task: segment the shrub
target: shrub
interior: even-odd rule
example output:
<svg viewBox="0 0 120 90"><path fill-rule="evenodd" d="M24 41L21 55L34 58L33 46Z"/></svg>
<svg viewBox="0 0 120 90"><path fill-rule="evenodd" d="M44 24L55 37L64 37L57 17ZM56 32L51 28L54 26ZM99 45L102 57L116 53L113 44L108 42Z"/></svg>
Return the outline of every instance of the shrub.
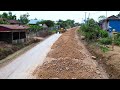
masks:
<svg viewBox="0 0 120 90"><path fill-rule="evenodd" d="M118 34L114 37L117 39L120 38L120 33L116 33Z"/></svg>
<svg viewBox="0 0 120 90"><path fill-rule="evenodd" d="M120 46L120 37L114 40L114 44Z"/></svg>
<svg viewBox="0 0 120 90"><path fill-rule="evenodd" d="M108 38L103 38L99 39L99 42L102 44L107 45L112 44L112 38L106 37Z"/></svg>
<svg viewBox="0 0 120 90"><path fill-rule="evenodd" d="M100 37L103 38L107 38L109 36L107 31L103 30L99 30Z"/></svg>
<svg viewBox="0 0 120 90"><path fill-rule="evenodd" d="M109 51L109 48L108 48L104 46L100 46L100 49L103 50L101 51L105 53L105 52Z"/></svg>
<svg viewBox="0 0 120 90"><path fill-rule="evenodd" d="M84 32L84 36L85 36L87 40L96 40L99 36L99 32L100 28L96 22L92 19L89 19L87 22L87 23L81 25L81 31Z"/></svg>

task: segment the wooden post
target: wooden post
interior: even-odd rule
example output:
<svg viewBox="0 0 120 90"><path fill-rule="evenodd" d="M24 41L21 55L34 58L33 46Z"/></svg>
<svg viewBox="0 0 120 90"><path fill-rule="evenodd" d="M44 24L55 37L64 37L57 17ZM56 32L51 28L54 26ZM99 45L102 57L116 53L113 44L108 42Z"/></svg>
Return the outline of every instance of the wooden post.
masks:
<svg viewBox="0 0 120 90"><path fill-rule="evenodd" d="M115 34L115 29L113 29L112 34L112 52L114 49L114 37L116 33Z"/></svg>
<svg viewBox="0 0 120 90"><path fill-rule="evenodd" d="M25 30L25 42L27 42L27 32Z"/></svg>
<svg viewBox="0 0 120 90"><path fill-rule="evenodd" d="M20 31L19 33L19 44L20 42Z"/></svg>
<svg viewBox="0 0 120 90"><path fill-rule="evenodd" d="M114 49L114 32L112 30L112 52Z"/></svg>
<svg viewBox="0 0 120 90"><path fill-rule="evenodd" d="M13 32L11 32L12 38L12 45L13 43Z"/></svg>

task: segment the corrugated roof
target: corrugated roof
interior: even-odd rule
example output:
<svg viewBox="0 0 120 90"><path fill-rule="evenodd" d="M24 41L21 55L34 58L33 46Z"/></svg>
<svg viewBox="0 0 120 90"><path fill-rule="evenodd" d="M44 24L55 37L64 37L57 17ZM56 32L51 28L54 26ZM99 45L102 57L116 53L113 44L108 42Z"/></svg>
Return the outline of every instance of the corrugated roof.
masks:
<svg viewBox="0 0 120 90"><path fill-rule="evenodd" d="M28 29L30 27L23 25L10 25L0 24L1 27L3 27L16 30L19 29L17 30L22 29Z"/></svg>
<svg viewBox="0 0 120 90"><path fill-rule="evenodd" d="M16 20L6 20L10 23L19 24L20 22Z"/></svg>

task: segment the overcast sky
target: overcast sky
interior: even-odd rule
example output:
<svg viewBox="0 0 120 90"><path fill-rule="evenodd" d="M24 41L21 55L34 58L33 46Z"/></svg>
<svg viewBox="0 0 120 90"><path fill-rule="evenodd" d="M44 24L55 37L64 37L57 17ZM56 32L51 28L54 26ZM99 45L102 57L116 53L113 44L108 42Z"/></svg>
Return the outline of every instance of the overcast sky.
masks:
<svg viewBox="0 0 120 90"><path fill-rule="evenodd" d="M28 12L30 16L29 15L29 19L33 19L37 18L38 19L51 20L56 21L60 19L64 20L69 19L75 20L75 22L81 22L79 23L83 22L83 19L85 19L85 12L86 12L86 19L89 15L89 17L94 19L94 20L98 21L98 17L102 15L105 15L106 17L106 11L17 11L12 11L13 15L15 14L17 16L17 20L20 16L20 15L24 14ZM107 17L113 15L117 15L120 11L107 11ZM0 15L1 14L4 12L9 12L7 11L0 11Z"/></svg>

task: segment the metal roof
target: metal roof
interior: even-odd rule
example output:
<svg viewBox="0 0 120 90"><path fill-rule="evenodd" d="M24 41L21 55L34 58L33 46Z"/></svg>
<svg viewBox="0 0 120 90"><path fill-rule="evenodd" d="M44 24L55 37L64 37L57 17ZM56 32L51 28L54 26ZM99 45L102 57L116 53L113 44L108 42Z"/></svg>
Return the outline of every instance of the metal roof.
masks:
<svg viewBox="0 0 120 90"><path fill-rule="evenodd" d="M0 24L0 27L4 27L10 29L16 30L19 29L17 30L24 29L28 29L30 27L23 25L10 25Z"/></svg>

